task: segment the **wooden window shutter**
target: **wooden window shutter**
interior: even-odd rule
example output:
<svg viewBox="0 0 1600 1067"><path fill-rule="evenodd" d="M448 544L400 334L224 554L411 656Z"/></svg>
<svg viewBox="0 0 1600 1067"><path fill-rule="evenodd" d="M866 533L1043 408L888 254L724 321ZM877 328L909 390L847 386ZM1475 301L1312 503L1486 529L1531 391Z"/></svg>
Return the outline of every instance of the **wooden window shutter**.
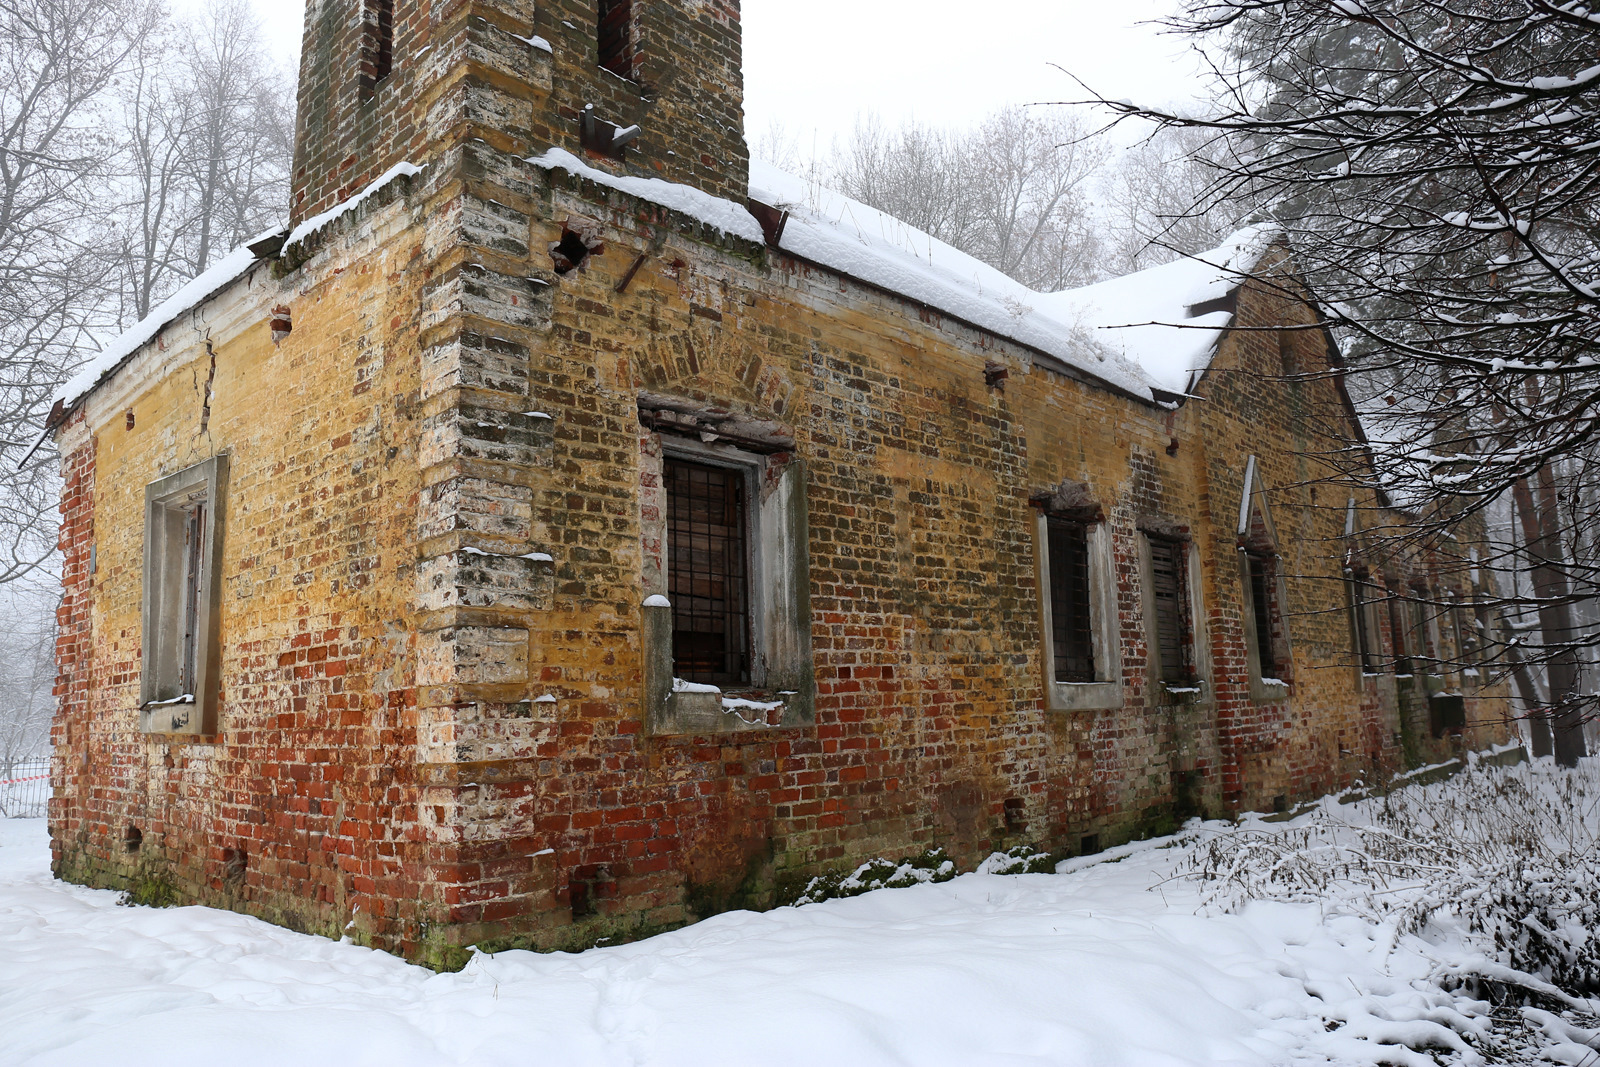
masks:
<svg viewBox="0 0 1600 1067"><path fill-rule="evenodd" d="M1186 601L1183 578L1182 543L1152 537L1149 541L1151 562L1156 631L1160 676L1163 681L1180 683L1192 680L1193 674L1187 638Z"/></svg>

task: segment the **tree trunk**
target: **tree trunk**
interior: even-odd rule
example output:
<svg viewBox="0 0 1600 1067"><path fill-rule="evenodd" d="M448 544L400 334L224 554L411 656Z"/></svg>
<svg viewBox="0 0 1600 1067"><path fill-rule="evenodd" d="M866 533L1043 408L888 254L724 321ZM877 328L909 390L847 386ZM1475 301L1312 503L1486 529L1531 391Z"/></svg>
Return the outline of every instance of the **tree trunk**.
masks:
<svg viewBox="0 0 1600 1067"><path fill-rule="evenodd" d="M1548 463L1538 471L1536 488L1523 478L1514 483L1513 492L1530 562L1530 578L1537 603L1544 647L1551 653L1546 661L1553 754L1559 765L1573 767L1585 754L1581 709L1576 705L1580 677L1578 653L1573 641L1578 637L1567 578L1562 565L1558 504L1552 467ZM1538 729L1535 725L1536 756Z"/></svg>

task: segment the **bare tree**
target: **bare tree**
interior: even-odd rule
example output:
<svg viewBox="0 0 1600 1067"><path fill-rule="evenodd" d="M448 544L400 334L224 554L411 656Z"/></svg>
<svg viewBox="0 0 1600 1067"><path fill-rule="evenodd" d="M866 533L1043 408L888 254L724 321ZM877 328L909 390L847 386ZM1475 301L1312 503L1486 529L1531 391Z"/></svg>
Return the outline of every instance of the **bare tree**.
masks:
<svg viewBox="0 0 1600 1067"><path fill-rule="evenodd" d="M125 133L121 167L125 206L122 211L119 264L125 321L143 318L159 300L208 267L221 254L286 217L294 121L293 84L289 73L265 59L259 23L244 0L218 0L189 22L166 25L133 56L120 98Z"/></svg>
<svg viewBox="0 0 1600 1067"><path fill-rule="evenodd" d="M1098 239L1089 202L1093 179L1106 150L1086 137L1083 125L1073 116L1015 108L997 112L971 131L947 131L912 123L891 130L872 117L860 122L846 144L836 149L828 177L839 191L925 231L1040 291L1056 291L1099 279Z"/></svg>
<svg viewBox="0 0 1600 1067"><path fill-rule="evenodd" d="M41 585L14 583L0 590L0 609L5 612L6 623L0 627L0 778L9 777L11 769L20 761L41 756L48 750L50 723L54 708L52 693L56 673L54 609L59 595Z"/></svg>
<svg viewBox="0 0 1600 1067"><path fill-rule="evenodd" d="M1208 131L1179 128L1157 131L1128 147L1112 149L1101 184L1103 262L1110 275L1123 275L1214 249L1239 228L1239 220L1250 212L1244 204L1217 201L1210 195L1217 177L1216 158L1225 151L1225 141Z"/></svg>
<svg viewBox="0 0 1600 1067"><path fill-rule="evenodd" d="M1500 595L1497 606L1514 618L1536 617L1538 626L1519 633L1518 658L1545 673L1555 756L1570 765L1584 753L1583 721L1594 715L1598 698L1583 691L1578 664L1600 646L1600 632L1580 625L1600 592L1600 568L1592 554L1596 476L1593 450L1600 425L1600 65L1600 20L1590 6L1569 0L1195 0L1171 25L1209 55L1224 92L1212 113L1187 115L1102 99L1098 103L1124 116L1225 137L1227 152L1217 157L1212 201L1263 205L1294 247L1297 264L1339 333L1373 447L1357 442L1339 456L1345 477L1405 506L1415 518L1406 537L1443 551L1459 523L1509 495L1516 498L1520 542L1491 546L1487 567L1525 566L1531 579L1526 592Z"/></svg>
<svg viewBox="0 0 1600 1067"><path fill-rule="evenodd" d="M54 550L54 457L31 452L41 433L47 399L95 325L107 264L95 240L97 221L104 218L103 200L96 195L113 147L105 132L103 102L114 79L151 25L152 14L135 0L0 0L0 584L27 574L45 562Z"/></svg>

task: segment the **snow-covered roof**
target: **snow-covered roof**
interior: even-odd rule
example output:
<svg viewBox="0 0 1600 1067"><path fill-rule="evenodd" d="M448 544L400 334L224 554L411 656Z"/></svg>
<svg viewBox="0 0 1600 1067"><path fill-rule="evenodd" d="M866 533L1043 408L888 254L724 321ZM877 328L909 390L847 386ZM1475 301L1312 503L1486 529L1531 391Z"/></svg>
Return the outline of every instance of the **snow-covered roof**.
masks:
<svg viewBox="0 0 1600 1067"><path fill-rule="evenodd" d="M1050 297L1032 290L989 265L885 213L762 162L751 161L751 198L789 212L779 243L782 250L881 288L910 298L990 332L1033 348L1135 395L1150 399L1153 382L1138 366L1112 349L1085 342L1072 319L1060 317L1049 308Z"/></svg>
<svg viewBox="0 0 1600 1067"><path fill-rule="evenodd" d="M551 148L541 155L529 158L527 162L546 170L561 169L590 181L628 194L696 219L723 232L755 242L764 241L760 224L745 206L707 193L697 188L656 178L617 176L589 165L569 151L559 148Z"/></svg>
<svg viewBox="0 0 1600 1067"><path fill-rule="evenodd" d="M69 409L108 377L141 347L153 339L169 324L244 274L259 258L246 244L233 251L181 288L146 317L108 344L85 363L74 376L57 388L51 402ZM280 230L274 230L253 239L251 243L276 235Z"/></svg>
<svg viewBox="0 0 1600 1067"><path fill-rule="evenodd" d="M1047 355L1130 394L1150 400L1188 392L1232 318L1231 310L1192 310L1233 292L1259 258L1271 234L1259 228L1242 231L1214 251L1084 288L1056 293L1038 293L981 261L885 213L762 162L751 161L751 199L789 213L778 242L783 251L916 302ZM247 245L233 251L88 361L52 398L64 408L70 408L173 321L244 274L259 257ZM552 148L526 162L545 169L559 169L691 217L722 232L755 242L765 240L761 225L745 206L685 185L659 179L611 175L561 148ZM349 200L296 227L284 244L290 245L350 211L395 178L419 173L418 166L401 162ZM271 230L250 244L279 233Z"/></svg>
<svg viewBox="0 0 1600 1067"><path fill-rule="evenodd" d="M1069 321L1094 344L1137 364L1157 387L1171 393L1186 394L1208 365L1222 331L1232 323L1234 311L1214 305L1236 290L1259 260L1273 234L1266 227L1253 227L1236 233L1217 249L1096 284L1040 297L1041 308L1061 320Z"/></svg>
<svg viewBox="0 0 1600 1067"><path fill-rule="evenodd" d="M286 227L276 226L250 239L182 287L167 300L89 359L74 376L60 386L52 396L52 405L59 404L63 410L69 409L113 373L140 348L152 340L167 326L245 274L263 255L251 250L254 245L284 235ZM295 227L282 242L282 247L289 247L357 208L367 199L397 178L413 176L421 172L420 166L404 162L395 165L357 194Z"/></svg>

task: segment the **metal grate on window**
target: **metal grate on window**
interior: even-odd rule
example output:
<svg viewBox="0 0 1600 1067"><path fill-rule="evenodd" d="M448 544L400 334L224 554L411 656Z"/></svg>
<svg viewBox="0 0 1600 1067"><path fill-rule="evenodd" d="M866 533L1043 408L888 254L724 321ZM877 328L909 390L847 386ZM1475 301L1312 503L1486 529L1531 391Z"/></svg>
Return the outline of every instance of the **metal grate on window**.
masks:
<svg viewBox="0 0 1600 1067"><path fill-rule="evenodd" d="M1054 680L1058 682L1091 682L1095 680L1090 616L1087 529L1084 524L1051 519L1047 523L1049 581L1050 587Z"/></svg>
<svg viewBox="0 0 1600 1067"><path fill-rule="evenodd" d="M1277 660L1274 638L1276 603L1272 558L1263 554L1249 553L1247 558L1259 670L1263 678L1275 678L1279 676L1279 664Z"/></svg>
<svg viewBox="0 0 1600 1067"><path fill-rule="evenodd" d="M627 79L633 79L634 56L633 49L632 0L599 0L598 53L600 67Z"/></svg>
<svg viewBox="0 0 1600 1067"><path fill-rule="evenodd" d="M1152 537L1149 541L1153 583L1153 594L1160 676L1163 681L1182 683L1193 679L1193 669L1188 637L1187 609L1183 575L1183 547L1181 543Z"/></svg>
<svg viewBox="0 0 1600 1067"><path fill-rule="evenodd" d="M668 589L672 606L674 671L683 680L718 685L748 684L750 639L747 519L744 472L668 458L663 468L668 500Z"/></svg>

